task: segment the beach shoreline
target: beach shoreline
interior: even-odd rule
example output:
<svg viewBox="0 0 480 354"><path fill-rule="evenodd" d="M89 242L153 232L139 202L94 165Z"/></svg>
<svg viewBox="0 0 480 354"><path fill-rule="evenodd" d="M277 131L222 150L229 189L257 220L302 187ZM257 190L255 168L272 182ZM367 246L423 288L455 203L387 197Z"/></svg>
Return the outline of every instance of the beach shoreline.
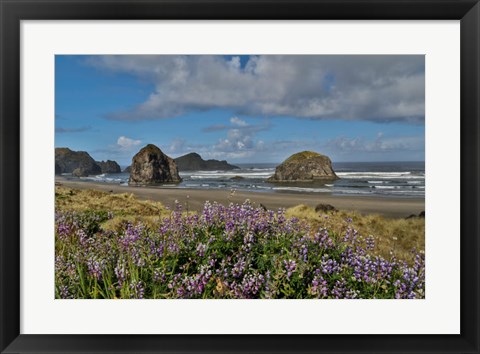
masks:
<svg viewBox="0 0 480 354"><path fill-rule="evenodd" d="M258 205L262 205L269 209L276 210L280 208L288 208L302 204L313 207L321 203L330 204L339 210L356 211L362 214L377 214L392 218L404 218L413 214L417 215L425 209L425 198L400 198L365 196L339 196L326 193L305 194L284 192L280 193L268 193L237 191L233 193L228 190L194 189L183 188L122 186L118 184L87 181L76 181L57 176L54 183L70 188L96 190L113 193L131 193L141 200L150 200L157 201L168 207L173 207L176 200L185 208L194 211L201 211L206 201L217 202L222 204L235 203L242 203L247 199Z"/></svg>

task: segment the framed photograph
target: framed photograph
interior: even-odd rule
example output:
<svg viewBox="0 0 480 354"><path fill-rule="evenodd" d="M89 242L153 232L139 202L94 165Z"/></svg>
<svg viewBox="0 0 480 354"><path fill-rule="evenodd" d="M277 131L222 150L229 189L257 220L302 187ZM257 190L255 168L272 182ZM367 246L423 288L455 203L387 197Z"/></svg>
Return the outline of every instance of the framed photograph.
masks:
<svg viewBox="0 0 480 354"><path fill-rule="evenodd" d="M479 239L478 204L480 4L473 0L397 1L164 1L27 1L1 0L1 38L0 251L0 353L76 352L81 353L189 353L234 352L242 353L479 352Z"/></svg>

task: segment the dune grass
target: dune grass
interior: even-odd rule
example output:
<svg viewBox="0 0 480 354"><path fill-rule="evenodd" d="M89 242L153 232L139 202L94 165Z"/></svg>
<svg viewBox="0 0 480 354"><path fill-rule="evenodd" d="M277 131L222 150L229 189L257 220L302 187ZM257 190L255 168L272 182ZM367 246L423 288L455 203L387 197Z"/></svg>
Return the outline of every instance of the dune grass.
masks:
<svg viewBox="0 0 480 354"><path fill-rule="evenodd" d="M400 259L402 259L410 263L414 261L414 254L411 250L416 250L416 252L424 253L425 249L425 218L396 219L388 218L375 214L363 215L357 212L341 211L315 212L315 209L305 205L300 205L287 209L286 217L295 217L305 221L314 227L324 227L340 235L345 234L346 230L353 224L355 228L362 237L374 236L376 243L375 253L383 257L388 258L393 253Z"/></svg>
<svg viewBox="0 0 480 354"><path fill-rule="evenodd" d="M102 227L106 230L113 230L128 222L135 224L140 222L149 226L153 226L160 221L162 217L169 215L170 212L159 202L142 200L137 199L133 194L129 193L116 194L93 190L82 190L56 186L55 189L55 195L56 211L75 211L80 212L84 211L109 212L113 213L114 217L102 223Z"/></svg>

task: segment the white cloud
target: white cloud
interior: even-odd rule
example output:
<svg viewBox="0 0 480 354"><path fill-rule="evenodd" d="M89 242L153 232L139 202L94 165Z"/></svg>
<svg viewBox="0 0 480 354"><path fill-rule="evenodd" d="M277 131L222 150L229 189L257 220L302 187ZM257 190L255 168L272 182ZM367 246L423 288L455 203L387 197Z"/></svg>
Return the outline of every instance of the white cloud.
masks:
<svg viewBox="0 0 480 354"><path fill-rule="evenodd" d="M87 63L103 70L130 73L152 83L155 88L144 102L128 111L113 112L107 117L122 120L155 119L176 116L189 111L225 108L242 115L269 116L289 116L313 119L339 119L352 120L424 122L425 82L424 57L392 55L386 56L299 56L280 56L274 55L252 56L242 69L238 57L227 60L219 56L136 56L99 56L90 58Z"/></svg>
<svg viewBox="0 0 480 354"><path fill-rule="evenodd" d="M423 136L409 136L387 137L381 132L377 134L376 139L367 139L360 137L349 138L351 137L341 136L328 141L324 146L335 152L344 154L365 152L368 153L406 152L411 151L423 151L425 142Z"/></svg>
<svg viewBox="0 0 480 354"><path fill-rule="evenodd" d="M245 121L240 119L241 118L236 117L232 117L230 120L231 124L242 127L244 127L248 125Z"/></svg>
<svg viewBox="0 0 480 354"><path fill-rule="evenodd" d="M215 144L211 148L213 155L223 155L227 157L236 159L239 158L249 157L263 150L265 145L262 140L256 140L255 137L259 131L267 130L270 126L268 120L261 124L253 125L248 124L246 121L236 117L232 117L230 120L231 126L227 126L227 134L226 138L221 139Z"/></svg>
<svg viewBox="0 0 480 354"><path fill-rule="evenodd" d="M128 150L129 150L141 144L143 142L140 140L135 140L124 136L120 136L117 140L117 146L123 149Z"/></svg>

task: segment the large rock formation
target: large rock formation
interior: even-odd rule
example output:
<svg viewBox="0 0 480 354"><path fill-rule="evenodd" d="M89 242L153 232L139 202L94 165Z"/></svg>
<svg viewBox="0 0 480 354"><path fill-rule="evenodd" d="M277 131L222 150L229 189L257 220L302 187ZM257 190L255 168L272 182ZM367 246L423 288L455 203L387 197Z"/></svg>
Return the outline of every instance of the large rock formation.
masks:
<svg viewBox="0 0 480 354"><path fill-rule="evenodd" d="M60 165L56 162L55 163L55 175L59 175L62 174L62 169Z"/></svg>
<svg viewBox="0 0 480 354"><path fill-rule="evenodd" d="M96 163L100 166L102 174L103 173L119 173L121 172L121 168L120 167L116 161L108 160L106 161L96 161Z"/></svg>
<svg viewBox="0 0 480 354"><path fill-rule="evenodd" d="M131 171L131 166L126 167L123 171L123 173L130 173Z"/></svg>
<svg viewBox="0 0 480 354"><path fill-rule="evenodd" d="M266 181L271 182L308 182L339 179L333 170L330 158L324 155L314 152L308 151L304 151L292 155L276 168L275 174Z"/></svg>
<svg viewBox="0 0 480 354"><path fill-rule="evenodd" d="M239 169L239 167L229 164L224 160L221 161L212 159L208 160L203 160L199 154L195 153L189 153L189 154L176 158L175 161L179 170L182 171L187 171L204 170L208 171L217 170L228 170Z"/></svg>
<svg viewBox="0 0 480 354"><path fill-rule="evenodd" d="M55 148L55 174L71 173L75 176L79 177L91 175L97 175L102 173L101 168L87 152L83 151L73 151L68 148Z"/></svg>
<svg viewBox="0 0 480 354"><path fill-rule="evenodd" d="M130 185L141 185L163 183L177 183L181 182L176 163L173 159L164 154L158 147L152 144L148 144L135 155L132 160L129 182Z"/></svg>

